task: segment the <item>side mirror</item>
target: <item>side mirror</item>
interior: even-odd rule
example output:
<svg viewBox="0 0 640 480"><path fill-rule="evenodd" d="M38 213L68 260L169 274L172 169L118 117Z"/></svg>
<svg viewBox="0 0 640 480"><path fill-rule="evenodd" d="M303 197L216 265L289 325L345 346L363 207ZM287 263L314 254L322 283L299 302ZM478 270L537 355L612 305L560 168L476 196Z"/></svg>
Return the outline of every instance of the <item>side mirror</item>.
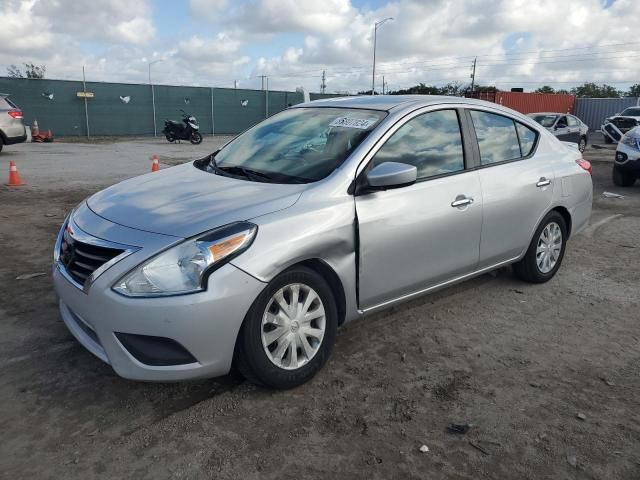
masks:
<svg viewBox="0 0 640 480"><path fill-rule="evenodd" d="M619 112L615 113L614 117L615 116L620 116L621 114L622 113Z"/></svg>
<svg viewBox="0 0 640 480"><path fill-rule="evenodd" d="M381 190L393 188L397 188L410 185L416 182L417 178L417 168L412 165L396 162L385 162L375 167L366 174L367 188L375 190L379 189Z"/></svg>

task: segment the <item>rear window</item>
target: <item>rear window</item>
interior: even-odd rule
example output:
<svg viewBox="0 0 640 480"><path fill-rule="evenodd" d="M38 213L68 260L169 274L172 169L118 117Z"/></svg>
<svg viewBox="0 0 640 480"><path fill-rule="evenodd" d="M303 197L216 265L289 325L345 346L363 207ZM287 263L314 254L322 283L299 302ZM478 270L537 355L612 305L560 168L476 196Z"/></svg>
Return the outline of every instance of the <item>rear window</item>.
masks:
<svg viewBox="0 0 640 480"><path fill-rule="evenodd" d="M19 107L8 98L9 97L0 96L0 108L5 109L18 109Z"/></svg>

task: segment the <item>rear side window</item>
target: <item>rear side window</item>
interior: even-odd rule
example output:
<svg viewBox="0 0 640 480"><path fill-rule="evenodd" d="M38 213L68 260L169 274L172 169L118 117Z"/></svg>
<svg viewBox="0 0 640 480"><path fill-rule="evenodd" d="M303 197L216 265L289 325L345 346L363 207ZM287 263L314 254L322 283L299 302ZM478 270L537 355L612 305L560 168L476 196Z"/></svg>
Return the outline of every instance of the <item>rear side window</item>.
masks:
<svg viewBox="0 0 640 480"><path fill-rule="evenodd" d="M537 137L537 133L530 128L518 122L515 122L518 135L520 143L521 151L521 156L525 157L531 154L535 146L536 141Z"/></svg>
<svg viewBox="0 0 640 480"><path fill-rule="evenodd" d="M519 142L514 121L509 118L499 115L481 111L475 111L471 110L471 115L479 146L482 165L486 165L521 158L521 154Z"/></svg>
<svg viewBox="0 0 640 480"><path fill-rule="evenodd" d="M453 110L441 110L423 114L411 119L396 131L378 151L372 161L372 167L385 162L398 162L417 166L417 179L423 179L435 176L464 170L464 157L462 139L457 112Z"/></svg>
<svg viewBox="0 0 640 480"><path fill-rule="evenodd" d="M5 97L1 97L0 95L0 109L11 109L16 107L11 104L11 102Z"/></svg>
<svg viewBox="0 0 640 480"><path fill-rule="evenodd" d="M578 126L579 124L576 118L572 116L567 116L568 122L568 126L573 127Z"/></svg>

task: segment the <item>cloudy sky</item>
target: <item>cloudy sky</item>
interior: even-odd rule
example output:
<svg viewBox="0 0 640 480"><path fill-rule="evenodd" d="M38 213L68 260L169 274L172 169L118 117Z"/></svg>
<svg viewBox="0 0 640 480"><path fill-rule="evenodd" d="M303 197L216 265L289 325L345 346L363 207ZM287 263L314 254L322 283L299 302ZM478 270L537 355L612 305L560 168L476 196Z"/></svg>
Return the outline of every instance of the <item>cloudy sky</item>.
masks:
<svg viewBox="0 0 640 480"><path fill-rule="evenodd" d="M631 83L640 83L640 38L638 34L638 0L191 0L186 2L158 0L0 0L0 76L8 65L30 62L46 65L48 78L81 79L84 64L88 80L147 82L149 62L160 60L151 67L154 83L231 87L260 88L260 75L269 75L269 88L291 90L298 86L319 92L322 72L326 71L328 92L351 92L370 88L374 22L389 17L394 17L378 29L377 89L381 88L383 75L392 91L419 83L442 84L451 81L468 83L472 58L478 56L477 82L505 89L519 85L529 90L546 83L561 89L588 81L605 82L625 90Z"/></svg>

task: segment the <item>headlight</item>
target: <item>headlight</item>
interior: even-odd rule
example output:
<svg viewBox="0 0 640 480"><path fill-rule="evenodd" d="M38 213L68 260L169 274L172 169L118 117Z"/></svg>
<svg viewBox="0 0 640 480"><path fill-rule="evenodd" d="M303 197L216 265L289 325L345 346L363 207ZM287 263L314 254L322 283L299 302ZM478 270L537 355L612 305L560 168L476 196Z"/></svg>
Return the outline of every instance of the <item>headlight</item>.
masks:
<svg viewBox="0 0 640 480"><path fill-rule="evenodd" d="M257 226L247 222L238 222L220 228L188 240L161 253L140 265L126 275L112 287L115 291L126 296L164 296L190 293L204 290L207 277L212 271L247 249L251 244L257 232Z"/></svg>
<svg viewBox="0 0 640 480"><path fill-rule="evenodd" d="M640 137L636 136L631 136L627 134L622 137L621 142L622 143L628 146L637 150L640 150Z"/></svg>

